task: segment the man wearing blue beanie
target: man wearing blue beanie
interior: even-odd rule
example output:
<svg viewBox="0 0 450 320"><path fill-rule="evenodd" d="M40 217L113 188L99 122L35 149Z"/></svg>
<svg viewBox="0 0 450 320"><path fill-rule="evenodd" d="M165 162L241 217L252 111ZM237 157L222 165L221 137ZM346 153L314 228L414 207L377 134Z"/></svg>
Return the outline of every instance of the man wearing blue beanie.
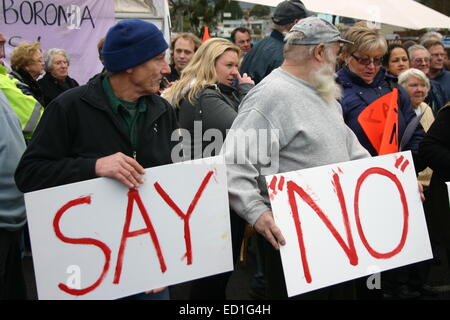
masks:
<svg viewBox="0 0 450 320"><path fill-rule="evenodd" d="M15 175L16 184L22 193L100 177L109 177L119 181L129 188L134 188L143 183L144 168L158 166L172 163L171 152L176 142L171 140L172 133L177 129L176 115L169 103L157 95L163 74L170 73L170 68L165 60L165 52L168 46L161 32L154 24L140 20L130 19L121 21L108 30L102 51L106 72L94 78L85 85L66 91L50 103L31 141L20 162ZM168 288L153 290L130 297L136 299L169 299Z"/></svg>

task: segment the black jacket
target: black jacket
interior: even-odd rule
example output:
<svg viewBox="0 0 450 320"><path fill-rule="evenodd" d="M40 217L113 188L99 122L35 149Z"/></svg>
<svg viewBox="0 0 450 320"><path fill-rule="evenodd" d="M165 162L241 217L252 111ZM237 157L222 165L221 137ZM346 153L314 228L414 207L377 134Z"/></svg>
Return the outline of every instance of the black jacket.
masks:
<svg viewBox="0 0 450 320"><path fill-rule="evenodd" d="M284 38L283 34L276 30L273 30L270 35L261 40L252 50L245 55L240 71L241 74L246 73L253 79L256 85L275 69L279 67L283 62L284 58L283 54L284 42Z"/></svg>
<svg viewBox="0 0 450 320"><path fill-rule="evenodd" d="M24 94L33 96L41 105L44 105L44 96L40 86L37 81L33 79L31 75L24 69L13 70L10 74L19 81L16 86L21 89Z"/></svg>
<svg viewBox="0 0 450 320"><path fill-rule="evenodd" d="M61 83L48 72L44 76L44 77L37 81L43 93L44 107L45 107L54 99L62 93L67 90L79 86L76 80L71 78L68 75L65 80Z"/></svg>
<svg viewBox="0 0 450 320"><path fill-rule="evenodd" d="M431 214L429 215L431 236L434 240L444 242L448 249L450 246L450 212L448 190L445 182L450 181L450 107L448 105L439 111L435 120L427 132L425 137L421 142L419 148L419 154L426 165L430 167L433 171L432 177L430 182L429 199L431 210Z"/></svg>
<svg viewBox="0 0 450 320"><path fill-rule="evenodd" d="M136 153L136 160L145 168L157 166L171 163L171 151L176 142L171 142L171 134L177 127L175 112L165 100L156 95L149 95L145 97L148 107L145 116L139 124L138 134L139 138L137 150L132 150L131 143L126 133L122 127L122 123L113 113L101 83L103 77L98 77L86 85L67 91L54 100L45 111L29 145L22 158L15 173L15 177L18 188L23 192L28 192L40 189L96 178L95 165L97 159L120 152L132 157Z"/></svg>

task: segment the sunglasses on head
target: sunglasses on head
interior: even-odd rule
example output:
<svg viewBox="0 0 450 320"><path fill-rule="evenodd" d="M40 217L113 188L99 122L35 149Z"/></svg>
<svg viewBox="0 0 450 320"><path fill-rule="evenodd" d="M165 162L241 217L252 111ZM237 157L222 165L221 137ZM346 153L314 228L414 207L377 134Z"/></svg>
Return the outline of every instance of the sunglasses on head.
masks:
<svg viewBox="0 0 450 320"><path fill-rule="evenodd" d="M353 54L350 55L358 62L358 63L366 66L371 64L372 63L376 66L380 66L382 63L382 58L362 58L358 57Z"/></svg>

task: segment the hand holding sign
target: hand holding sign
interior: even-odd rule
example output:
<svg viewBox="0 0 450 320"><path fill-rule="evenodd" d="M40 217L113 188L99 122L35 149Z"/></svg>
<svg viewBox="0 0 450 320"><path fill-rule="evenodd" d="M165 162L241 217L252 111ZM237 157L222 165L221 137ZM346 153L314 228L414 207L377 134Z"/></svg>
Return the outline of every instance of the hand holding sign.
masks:
<svg viewBox="0 0 450 320"><path fill-rule="evenodd" d="M130 188L138 187L145 182L142 176L145 172L144 168L134 159L125 155L125 154L119 152L110 156L104 157L97 160L95 168L96 174L99 177L108 177L113 178L121 182Z"/></svg>
<svg viewBox="0 0 450 320"><path fill-rule="evenodd" d="M259 217L254 226L255 229L267 239L277 251L279 247L278 243L285 246L285 240L281 232L281 231L275 223L273 216L272 211L266 211Z"/></svg>

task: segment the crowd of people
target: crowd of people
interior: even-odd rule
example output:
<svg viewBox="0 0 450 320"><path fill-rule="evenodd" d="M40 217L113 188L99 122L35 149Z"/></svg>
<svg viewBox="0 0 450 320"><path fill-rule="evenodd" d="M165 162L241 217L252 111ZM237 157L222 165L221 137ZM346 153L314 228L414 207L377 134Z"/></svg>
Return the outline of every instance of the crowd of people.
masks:
<svg viewBox="0 0 450 320"><path fill-rule="evenodd" d="M273 14L273 32L253 46L250 30L240 26L232 32L231 40L215 38L202 42L192 33L176 34L168 44L155 24L135 19L125 19L113 26L99 43L99 57L105 69L82 85L69 76L70 57L64 49L54 48L44 51L39 42L19 44L11 54L11 71L0 65L0 299L27 299L22 267L23 235L26 231L26 216L23 193L99 177L116 179L131 189L143 184L144 168L174 163L172 133L181 128L195 138L182 146L184 160L222 154L227 164L233 254L234 262L238 261L242 243L254 232L256 270L251 279L251 296L256 299L286 299L287 295L279 249L286 241L274 220L263 176L386 154L386 150L373 143L359 117L376 100L393 92L397 93L398 144L393 152L408 150L412 153L432 244L442 245L450 264L450 209L445 182L450 180L450 77L447 53L440 34L433 32L425 34L420 43L388 44L381 31L361 21L342 33L331 23L311 15L300 0L285 0L278 5ZM293 299L412 299L435 294L427 281L432 260L382 273L383 285L381 290L368 290L363 278L297 296ZM270 164L250 154L252 145L260 145L261 141L250 141L243 152L246 162L237 164L234 152L239 134L249 129L275 131L278 139L267 141ZM231 276L231 272L191 281L190 299L226 299L226 287ZM170 288L156 288L126 299L170 300ZM208 153L204 133L211 128L222 133L223 144ZM0 33L0 59L4 57L5 37ZM166 50L170 50L170 62L166 61ZM238 135L227 135L230 129Z"/></svg>

